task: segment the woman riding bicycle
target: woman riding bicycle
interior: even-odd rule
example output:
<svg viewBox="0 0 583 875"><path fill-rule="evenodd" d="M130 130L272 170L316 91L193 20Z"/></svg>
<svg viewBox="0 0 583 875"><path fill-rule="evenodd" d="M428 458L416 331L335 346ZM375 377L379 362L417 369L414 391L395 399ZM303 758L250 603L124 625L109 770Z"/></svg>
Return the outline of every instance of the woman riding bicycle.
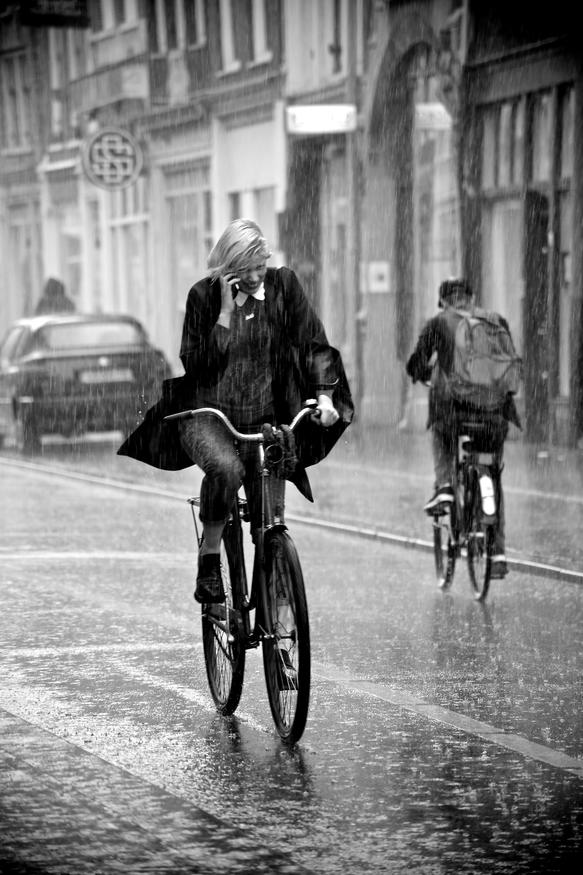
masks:
<svg viewBox="0 0 583 875"><path fill-rule="evenodd" d="M500 579L506 576L504 504L501 477L503 450L510 420L521 427L513 396L508 394L500 411L480 411L454 401L448 390L447 378L453 367L456 326L461 314L471 313L473 305L473 292L466 279L456 278L443 281L439 289L439 306L443 311L427 321L421 332L415 349L407 362L406 371L413 381L431 381L428 424L432 432L432 446L435 476L435 492L423 508L432 515L442 505L453 503L454 497L451 482L451 471L457 448L457 440L460 422L488 422L488 449L497 455L498 464L499 503L491 577ZM507 330L507 322L501 317L497 317ZM432 379L436 372L439 378ZM439 367L434 371L435 363ZM446 379L439 379L440 374Z"/></svg>
<svg viewBox="0 0 583 875"><path fill-rule="evenodd" d="M188 292L180 353L186 375L164 383L163 396L117 452L158 467L176 470L196 463L205 473L201 489L200 517L203 527L195 599L206 604L224 600L219 561L220 538L238 489L243 483L249 504L252 531L260 526L260 491L258 487L255 454L248 444L235 445L222 424L211 415L163 424L163 416L189 408L212 407L223 411L240 432L256 432L266 423L289 424L307 397L317 397L319 416L300 425L296 439L297 464L288 477L308 500L313 500L305 468L324 458L353 418L353 403L339 352L329 344L322 324L311 306L293 270L268 268L266 263L271 253L260 228L250 220L238 219L228 224L208 257L209 275L197 282Z"/></svg>

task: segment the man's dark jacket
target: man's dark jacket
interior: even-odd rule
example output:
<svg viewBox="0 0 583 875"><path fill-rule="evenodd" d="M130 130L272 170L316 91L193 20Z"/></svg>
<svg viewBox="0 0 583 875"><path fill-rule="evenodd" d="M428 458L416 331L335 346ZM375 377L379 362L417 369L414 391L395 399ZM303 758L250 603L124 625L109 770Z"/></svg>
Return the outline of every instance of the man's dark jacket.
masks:
<svg viewBox="0 0 583 875"><path fill-rule="evenodd" d="M332 393L332 399L340 418L331 428L324 428L306 418L296 430L298 465L290 479L309 500L313 500L305 468L316 463L326 456L353 419L354 408L340 353L329 344L322 324L309 302L294 272L286 268L269 268L264 279L266 317L271 329L271 367L273 378L273 392L277 424L289 424L306 399L315 397L322 392ZM183 376L164 381L161 399L147 411L142 422L123 443L118 452L161 469L178 470L194 464L181 446L177 421L164 422L165 415L200 406L197 400L201 390L216 385L226 368L229 356L229 346L223 351L218 341L222 327L215 327L221 308L220 282L206 278L195 284L188 293L180 353L185 372Z"/></svg>
<svg viewBox="0 0 583 875"><path fill-rule="evenodd" d="M427 427L441 426L447 429L451 428L459 417L475 416L476 412L453 401L447 389L447 380L441 378L450 374L453 366L455 345L455 331L461 315L454 309L447 306L445 310L426 322L421 332L415 349L406 365L406 371L414 382L420 381L431 382L429 397L429 411ZM508 394L504 405L499 414L493 413L487 414L491 419L501 418L522 427L513 396ZM508 323L502 316L496 314L502 326L509 331ZM486 312L474 307L473 311L477 315Z"/></svg>

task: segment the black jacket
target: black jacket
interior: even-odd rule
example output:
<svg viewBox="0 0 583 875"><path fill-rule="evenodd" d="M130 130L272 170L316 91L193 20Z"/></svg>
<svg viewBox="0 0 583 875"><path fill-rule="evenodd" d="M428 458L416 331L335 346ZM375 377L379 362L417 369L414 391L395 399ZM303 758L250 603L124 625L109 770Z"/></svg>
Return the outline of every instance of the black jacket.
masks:
<svg viewBox="0 0 583 875"><path fill-rule="evenodd" d="M406 365L406 371L413 381L430 381L428 427L438 424L447 428L453 425L457 417L467 415L467 412L454 402L445 389L445 382L433 379L435 375L434 364L438 365L441 372L446 375L450 375L453 365L455 342L455 332L459 316L449 307L426 322L419 336L417 344ZM521 424L513 396L509 394L501 413L502 419L512 422L521 428ZM508 322L499 315L500 323L509 331ZM498 414L489 414L494 418Z"/></svg>
<svg viewBox="0 0 583 875"><path fill-rule="evenodd" d="M305 469L324 458L353 419L354 408L340 353L329 344L322 324L308 300L294 272L286 268L269 268L264 279L266 314L271 330L271 343L273 387L277 424L289 424L306 399L325 391L332 393L333 402L341 418L330 428L324 428L306 418L295 432L299 464L291 480L306 497L313 500ZM148 410L141 425L124 441L118 452L162 469L177 470L193 465L192 459L183 451L179 438L177 422L163 422L165 415L199 406L197 397L202 388L216 385L228 364L229 348L221 352L215 327L221 308L220 282L205 278L193 286L188 293L180 353L185 372L184 376L164 381L161 399Z"/></svg>

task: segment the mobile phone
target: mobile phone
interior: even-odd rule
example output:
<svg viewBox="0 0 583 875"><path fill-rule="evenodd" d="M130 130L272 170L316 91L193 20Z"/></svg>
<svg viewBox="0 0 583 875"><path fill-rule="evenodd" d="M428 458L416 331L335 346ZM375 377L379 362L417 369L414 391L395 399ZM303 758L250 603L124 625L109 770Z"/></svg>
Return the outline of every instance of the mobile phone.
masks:
<svg viewBox="0 0 583 875"><path fill-rule="evenodd" d="M236 282L231 285L232 294L233 298L235 298L239 292L240 290L239 284L240 283Z"/></svg>

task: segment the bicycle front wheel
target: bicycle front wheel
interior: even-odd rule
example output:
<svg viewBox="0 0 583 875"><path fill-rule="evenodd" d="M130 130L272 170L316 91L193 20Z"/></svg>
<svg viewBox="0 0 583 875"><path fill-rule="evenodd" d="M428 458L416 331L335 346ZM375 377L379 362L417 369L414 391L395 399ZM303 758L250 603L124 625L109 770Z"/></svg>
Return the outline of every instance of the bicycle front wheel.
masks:
<svg viewBox="0 0 583 875"><path fill-rule="evenodd" d="M489 589L494 541L494 525L484 522L482 510L480 489L476 478L471 491L470 503L471 509L471 516L468 528L467 543L467 560L470 580L476 600L481 601L485 599Z"/></svg>
<svg viewBox="0 0 583 875"><path fill-rule="evenodd" d="M238 570L237 559L226 542L222 539L220 554L223 586L226 596L224 604L203 606L202 615L202 636L207 676L211 695L219 712L223 715L231 715L238 706L242 692L245 666L245 645L242 627L239 618L236 579Z"/></svg>
<svg viewBox="0 0 583 875"><path fill-rule="evenodd" d="M439 587L443 590L449 589L453 581L456 557L456 550L453 538L451 513L433 516L433 544L436 575Z"/></svg>
<svg viewBox="0 0 583 875"><path fill-rule="evenodd" d="M296 549L289 535L283 530L271 535L266 541L266 584L271 633L263 642L263 656L267 693L272 714L278 733L285 743L291 745L297 742L304 731L309 707L311 664L308 611L302 571Z"/></svg>

